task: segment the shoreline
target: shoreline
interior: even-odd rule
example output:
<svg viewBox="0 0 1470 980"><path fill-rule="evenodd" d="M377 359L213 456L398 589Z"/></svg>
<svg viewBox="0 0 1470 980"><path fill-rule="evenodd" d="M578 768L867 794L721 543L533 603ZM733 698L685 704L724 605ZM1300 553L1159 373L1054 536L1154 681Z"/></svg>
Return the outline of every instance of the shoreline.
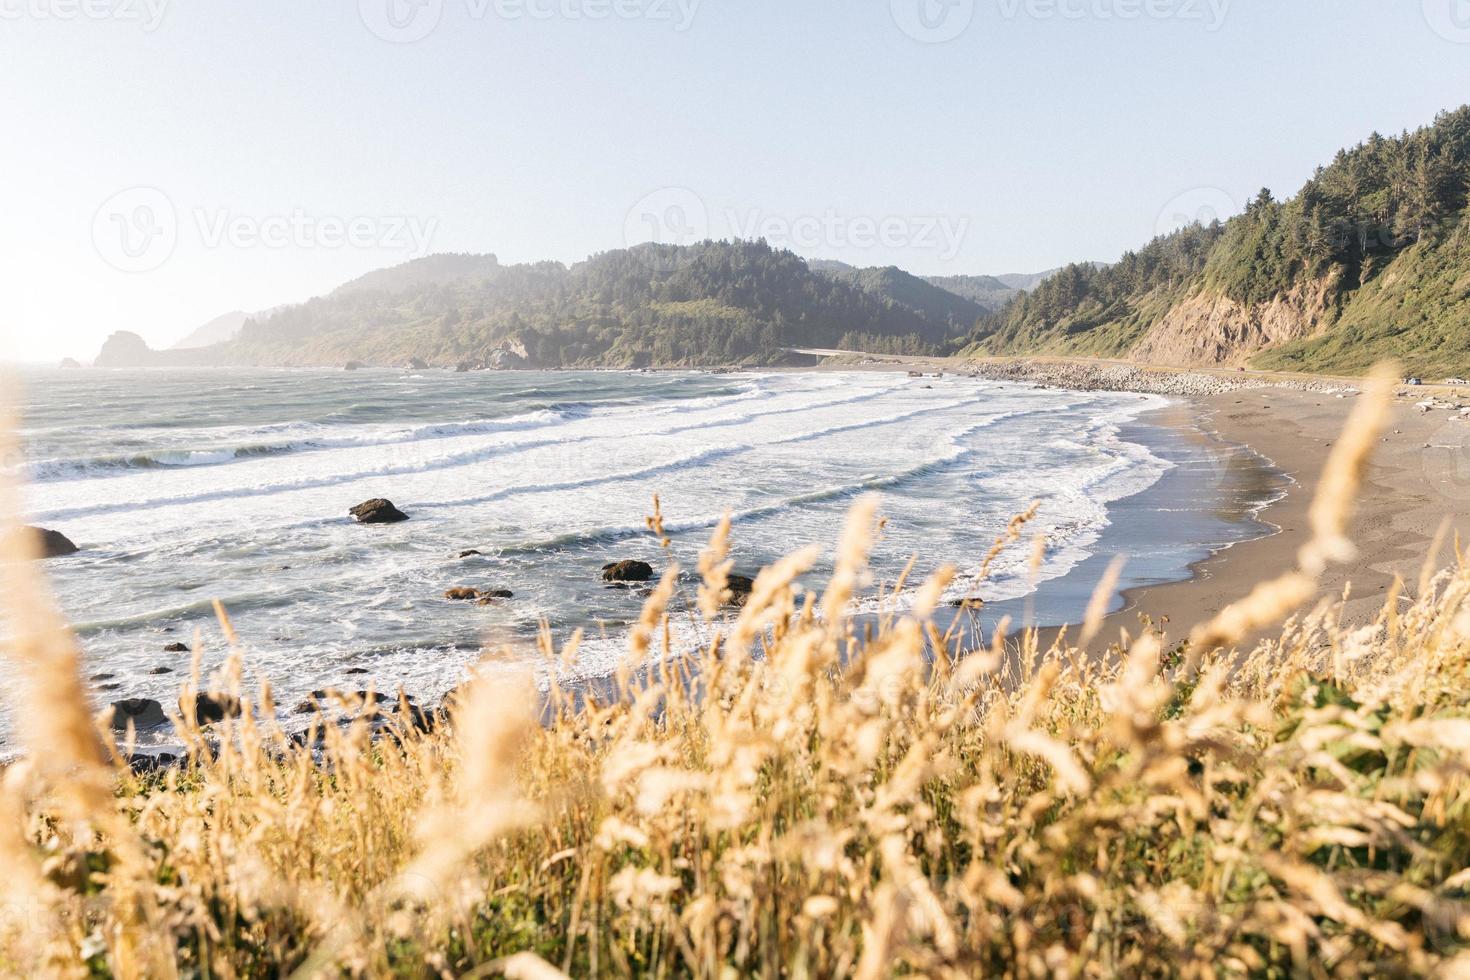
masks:
<svg viewBox="0 0 1470 980"><path fill-rule="evenodd" d="M1249 374L1238 380L1226 372L1166 371L1159 375L1173 384L1222 384L1221 389L1183 396L1183 402L1197 412L1199 428L1228 446L1241 446L1268 462L1287 482L1282 495L1262 508L1257 519L1276 529L1267 535L1232 544L1190 566L1190 577L1165 584L1121 590L1122 607L1110 613L1095 645L1104 649L1124 628L1136 634L1142 616L1164 626L1165 638L1176 642L1260 583L1293 568L1299 547L1309 538L1307 513L1331 448L1342 431L1357 395L1349 379ZM1359 550L1354 559L1328 568L1316 598L1340 597L1350 585L1342 624L1352 630L1375 622L1395 579L1401 580L1403 597L1418 598L1420 573L1426 566L1436 571L1454 559L1454 538L1470 534L1470 422L1458 414L1469 393L1440 386L1399 387L1384 436L1371 459L1349 534ZM1073 623L1038 630L1043 648ZM1129 373L1146 378L1154 370L1134 365ZM1267 629L1242 641L1246 646L1275 630Z"/></svg>
<svg viewBox="0 0 1470 980"><path fill-rule="evenodd" d="M856 355L826 359L812 370L917 370L1033 384L1048 388L1121 391L1167 395L1195 413L1198 428L1227 447L1239 446L1265 461L1286 480L1283 493L1260 509L1256 519L1274 529L1262 536L1230 544L1189 566L1189 576L1168 583L1119 589L1094 647L1105 650L1123 628L1136 635L1142 616L1165 625L1165 638L1176 642L1257 585L1294 567L1297 551L1308 538L1307 513L1332 445L1341 433L1358 394L1360 378L1202 367L1180 368L1108 360L1042 356L974 359ZM1348 535L1357 546L1357 557L1326 570L1316 599L1347 596L1342 625L1353 630L1374 623L1395 580L1402 581L1400 603L1418 598L1422 571L1436 572L1455 560L1456 538L1470 539L1470 413L1470 387L1427 384L1397 387L1384 437L1371 458ZM1043 649L1064 629L1074 636L1079 622L1035 628ZM1245 646L1274 631L1269 628L1242 641ZM1027 629L1012 629L1013 639Z"/></svg>
<svg viewBox="0 0 1470 980"><path fill-rule="evenodd" d="M1214 537L1214 527L1199 532L1171 519L1170 510L1195 510L1179 505L1176 486L1173 501L1148 504L1153 487L1109 504L1109 511L1126 511L1130 527L1098 540L1083 563L1057 578L1044 581L1022 601L998 600L988 605L980 625L988 629L1001 612L1013 612L1014 633L1036 623L1076 625L1102 571L1115 554L1131 551L1141 556L1114 594L1102 640L1110 642L1123 627L1135 633L1140 615L1168 625L1167 634L1176 640L1263 581L1292 567L1298 547L1306 539L1306 513L1322 466L1358 394L1353 379L1202 369L1172 369L1125 363L1043 358L968 360L948 358L882 357L855 354L827 359L816 367L766 369L773 373L872 371L937 373L1061 389L1114 391L1166 396L1171 405L1147 410L1135 418L1137 426L1169 429L1184 440L1214 440L1227 462L1242 447L1253 461L1249 469L1288 480L1251 500L1232 487L1228 494L1214 494L1209 483L1195 480L1201 509L1267 526L1246 538ZM1340 594L1346 581L1355 584L1348 615L1354 625L1373 621L1396 574L1410 583L1412 596L1430 546L1446 514L1454 531L1470 531L1470 422L1456 417L1470 390L1424 386L1401 389L1384 442L1370 466L1354 531L1362 547L1359 558L1328 571L1320 595ZM1176 552L1172 566L1147 549L1160 544L1139 515L1152 507L1176 535L1167 543L1210 552L1190 562ZM1040 626L1044 644L1068 626ZM1423 412L1416 405L1428 396L1435 402ZM1443 562L1448 540L1431 557Z"/></svg>

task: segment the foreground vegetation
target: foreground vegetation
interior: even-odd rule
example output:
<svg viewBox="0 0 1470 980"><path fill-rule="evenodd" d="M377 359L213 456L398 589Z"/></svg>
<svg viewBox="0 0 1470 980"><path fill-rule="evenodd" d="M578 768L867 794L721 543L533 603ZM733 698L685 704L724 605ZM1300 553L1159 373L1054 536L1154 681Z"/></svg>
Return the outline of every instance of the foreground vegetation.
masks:
<svg viewBox="0 0 1470 980"><path fill-rule="evenodd" d="M728 525L713 535L688 596L673 571L655 588L633 633L618 697L579 706L552 685L553 723L538 723L531 677L495 657L455 699L450 722L420 734L404 711L396 737L371 739L368 720L324 726L313 752L250 716L217 726L213 743L181 718L192 752L187 766L139 778L116 766L85 701L75 646L31 562L4 562L3 602L28 700L30 757L5 771L0 798L0 861L5 866L0 968L6 973L137 976L416 975L974 976L1362 976L1470 972L1470 567L1424 576L1411 603L1392 595L1374 625L1344 630L1332 600L1314 604L1321 570L1348 555L1347 510L1386 409L1381 387L1337 443L1298 566L1175 642L1150 628L1106 642L1100 601L1074 639L1040 650L1033 635L960 658L932 615L955 575L982 578L993 553L915 586L910 612L858 630L847 614L880 523L872 500L853 508L832 578L819 596L797 585L814 554L802 551L764 570L738 614L727 611ZM693 659L673 656L664 627L671 615L698 617L712 638ZM272 717L269 686L245 693L246 650L218 682ZM576 652L546 646L540 672L551 678ZM1235 657L1227 652L1261 628L1275 635ZM997 551L1027 536L1023 514L996 544Z"/></svg>

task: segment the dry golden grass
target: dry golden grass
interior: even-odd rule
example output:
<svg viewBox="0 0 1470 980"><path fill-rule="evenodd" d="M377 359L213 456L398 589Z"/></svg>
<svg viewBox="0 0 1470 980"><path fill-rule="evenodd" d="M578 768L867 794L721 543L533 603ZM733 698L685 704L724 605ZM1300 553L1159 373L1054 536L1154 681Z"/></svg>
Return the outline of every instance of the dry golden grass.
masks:
<svg viewBox="0 0 1470 980"><path fill-rule="evenodd" d="M1172 646L1152 632L1093 649L1036 649L1034 636L960 657L929 619L952 569L918 586L911 612L858 635L846 612L864 588L878 518L871 500L853 509L825 595L802 594L796 583L814 556L804 551L765 570L738 616L722 608L730 542L722 524L699 567L705 581L696 599L679 595L673 576L662 581L635 629L619 696L599 705L552 693L555 719L539 723L528 678L483 675L458 695L448 722L419 734L402 712L396 737L373 737L367 719L323 727L315 751L299 748L272 726L269 691L247 698L258 712L205 733L184 721L189 764L142 778L106 765L107 740L86 722L74 644L58 620L35 562L6 561L4 606L19 668L48 710L0 786L0 860L5 868L0 967L7 974L264 977L281 975L788 976L1289 976L1470 973L1470 568L1461 565L1427 578L1421 597L1403 609L1395 598L1369 629L1342 630L1332 601L1310 607L1323 566L1344 556L1350 492L1382 415L1375 395L1340 443L1300 566ZM662 626L678 602L720 624L719 640L692 657L671 657ZM1274 640L1232 652L1245 633L1287 615Z"/></svg>

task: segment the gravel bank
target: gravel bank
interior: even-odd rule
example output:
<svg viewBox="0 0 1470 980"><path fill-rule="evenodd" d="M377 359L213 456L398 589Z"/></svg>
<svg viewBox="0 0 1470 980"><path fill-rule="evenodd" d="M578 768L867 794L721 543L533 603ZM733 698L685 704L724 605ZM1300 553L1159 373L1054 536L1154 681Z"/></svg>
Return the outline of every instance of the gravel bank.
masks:
<svg viewBox="0 0 1470 980"><path fill-rule="evenodd" d="M967 362L961 372L988 379L1031 383L1043 386L1089 391L1131 392L1189 397L1208 397L1247 389L1280 388L1324 394L1357 393L1355 388L1319 379L1290 379L1244 375L1238 378L1205 372L1178 371L1107 362L1055 361L1036 359Z"/></svg>

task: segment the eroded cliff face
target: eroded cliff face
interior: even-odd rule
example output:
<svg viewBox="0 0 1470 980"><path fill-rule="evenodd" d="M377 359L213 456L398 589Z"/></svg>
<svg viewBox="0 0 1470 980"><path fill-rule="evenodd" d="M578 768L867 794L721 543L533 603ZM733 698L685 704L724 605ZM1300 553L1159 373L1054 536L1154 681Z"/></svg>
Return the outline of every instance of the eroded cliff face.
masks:
<svg viewBox="0 0 1470 980"><path fill-rule="evenodd" d="M1137 361L1179 366L1242 365L1260 350L1316 334L1333 308L1332 297L1338 293L1331 278L1308 281L1266 303L1244 304L1206 288L1174 306L1162 319L1155 323L1129 352L1129 357Z"/></svg>

